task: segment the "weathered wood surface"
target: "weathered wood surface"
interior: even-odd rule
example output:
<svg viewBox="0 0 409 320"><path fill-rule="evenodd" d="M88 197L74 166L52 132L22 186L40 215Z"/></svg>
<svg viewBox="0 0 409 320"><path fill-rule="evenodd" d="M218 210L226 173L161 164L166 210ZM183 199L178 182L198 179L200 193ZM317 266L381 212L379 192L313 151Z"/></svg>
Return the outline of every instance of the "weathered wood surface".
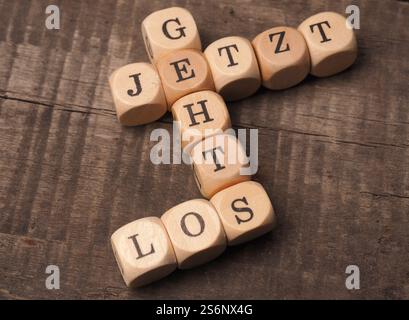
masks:
<svg viewBox="0 0 409 320"><path fill-rule="evenodd" d="M361 28L358 32L359 56L357 63L348 71L327 79L310 78L295 88L279 92L262 90L254 97L228 105L235 128L259 128L260 166L256 179L264 185L273 201L279 220L277 231L257 240L228 250L215 261L190 271L180 271L150 286L133 291L125 288L109 245L110 234L123 224L141 217L160 214L183 200L199 197L190 168L185 165L153 165L149 160L150 149L156 143L148 141L153 128L170 128L170 115L155 124L134 128L123 128L117 123L106 77L115 69L130 62L147 60L140 32L140 22L150 12L171 5L162 1L68 0L53 1L61 8L61 30L47 30L44 26L46 1L0 0L0 298L9 298L353 298L409 298L409 61L409 3L405 1L353 1L361 8ZM343 12L350 1L299 0L273 1L192 0L170 2L188 8L197 20L204 46L223 36L240 35L250 38L269 27L280 25L296 26L305 18L319 11L330 10ZM361 272L361 290L349 291L345 288L345 267L351 264L359 265ZM54 263L61 268L61 289L52 291L45 289L45 267Z"/></svg>

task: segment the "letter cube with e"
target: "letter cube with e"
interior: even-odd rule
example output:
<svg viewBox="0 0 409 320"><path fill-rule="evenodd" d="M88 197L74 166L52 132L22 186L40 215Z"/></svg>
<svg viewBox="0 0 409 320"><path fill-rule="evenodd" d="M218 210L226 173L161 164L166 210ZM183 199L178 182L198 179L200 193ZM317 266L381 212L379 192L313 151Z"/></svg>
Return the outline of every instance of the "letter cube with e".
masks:
<svg viewBox="0 0 409 320"><path fill-rule="evenodd" d="M194 49L201 50L201 43L197 27L193 17L186 9L178 7L172 7L154 12L145 18L142 23L142 33L148 55L152 63L156 63L157 59L170 52L176 50L189 48Z"/></svg>
<svg viewBox="0 0 409 320"><path fill-rule="evenodd" d="M190 94L181 98L174 103L172 107L172 112L174 121L179 121L179 128L181 136L181 140L182 148L188 152L195 144L206 137L216 134L222 133L227 129L231 127L230 117L225 103L222 97L217 93L210 91L202 91Z"/></svg>
<svg viewBox="0 0 409 320"><path fill-rule="evenodd" d="M310 17L301 23L298 29L303 35L309 48L311 59L311 74L318 77L324 77L333 75L346 69L353 64L357 56L357 41L353 30L345 17L337 13L331 12L323 12Z"/></svg>
<svg viewBox="0 0 409 320"><path fill-rule="evenodd" d="M223 38L216 41L209 45L204 52L210 66L215 84L216 90L223 98L229 101L238 100L249 96L256 92L260 86L261 82L260 73L257 60L252 45L247 39L241 37L233 36Z"/></svg>
<svg viewBox="0 0 409 320"><path fill-rule="evenodd" d="M165 226L171 240L177 259L179 268L184 269L191 268L209 261L220 255L226 249L226 239L224 231L218 215L216 211L209 201L202 199L194 199L182 203L172 208L163 214L161 218Z"/></svg>
<svg viewBox="0 0 409 320"><path fill-rule="evenodd" d="M231 134L221 134L209 137L198 143L192 148L191 155L192 165L195 179L201 193L204 197L209 199L216 193L228 187L241 182L250 180L251 176L247 171L249 168L249 161L239 140Z"/></svg>
<svg viewBox="0 0 409 320"><path fill-rule="evenodd" d="M111 237L111 244L119 267L124 280L127 286L137 287L142 286L166 276L175 270L177 266L176 259L171 242L161 220L156 217L148 217L137 220L126 225L117 230Z"/></svg>
<svg viewBox="0 0 409 320"><path fill-rule="evenodd" d="M117 117L121 124L128 126L140 125L155 121L165 114L167 110L167 105L159 75L151 64L145 63L133 63L122 67L113 72L109 79L110 86L112 95L116 109Z"/></svg>
<svg viewBox="0 0 409 320"><path fill-rule="evenodd" d="M302 34L295 29L287 27L276 27L265 31L258 35L252 42L258 59L262 77L263 86L272 90L279 90L288 88L296 85L304 79L308 74L310 70L310 60L308 48Z"/></svg>
<svg viewBox="0 0 409 320"><path fill-rule="evenodd" d="M254 181L246 181L227 188L215 194L210 201L213 205L218 213L223 225L228 241L228 245L236 245L250 240L260 236L272 230L276 223L276 218L272 204L267 194L262 185Z"/></svg>
<svg viewBox="0 0 409 320"><path fill-rule="evenodd" d="M199 91L208 90L215 91L212 75L207 61L205 57L200 51L192 49L184 49L169 53L158 60L157 67L162 83L165 94L168 104L169 112L171 107L176 100L188 94Z"/></svg>

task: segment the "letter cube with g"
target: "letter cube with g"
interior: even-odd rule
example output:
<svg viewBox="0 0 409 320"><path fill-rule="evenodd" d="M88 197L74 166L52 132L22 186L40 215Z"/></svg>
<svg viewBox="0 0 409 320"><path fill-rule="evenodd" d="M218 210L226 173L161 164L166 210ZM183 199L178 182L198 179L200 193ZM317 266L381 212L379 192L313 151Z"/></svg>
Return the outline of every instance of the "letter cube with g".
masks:
<svg viewBox="0 0 409 320"><path fill-rule="evenodd" d="M154 12L145 18L142 23L142 33L148 55L152 63L156 63L158 58L174 50L185 49L189 48L194 49L201 50L201 43L197 27L193 17L187 10L179 7L172 7Z"/></svg>
<svg viewBox="0 0 409 320"><path fill-rule="evenodd" d="M176 269L176 259L171 242L165 229L160 219L156 217L148 217L137 220L126 225L115 231L111 238L111 243L120 271L127 286L137 287L142 286L166 276Z"/></svg>

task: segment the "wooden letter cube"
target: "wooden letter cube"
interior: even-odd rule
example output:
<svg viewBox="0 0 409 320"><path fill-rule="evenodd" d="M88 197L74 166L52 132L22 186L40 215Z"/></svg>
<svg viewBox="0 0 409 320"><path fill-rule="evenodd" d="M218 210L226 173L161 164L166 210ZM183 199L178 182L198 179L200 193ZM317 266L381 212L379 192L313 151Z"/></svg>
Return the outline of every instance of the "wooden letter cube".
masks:
<svg viewBox="0 0 409 320"><path fill-rule="evenodd" d="M163 91L159 75L151 64L145 63L133 63L122 67L113 72L109 79L110 86L118 118L121 124L128 126L139 125L155 121L165 114L167 110L166 98Z"/></svg>
<svg viewBox="0 0 409 320"><path fill-rule="evenodd" d="M310 52L311 60L311 74L318 77L324 77L333 75L346 69L353 64L357 56L357 41L353 30L347 25L347 21L345 17L337 13L331 12L323 12L310 17L300 24L298 29L304 36Z"/></svg>
<svg viewBox="0 0 409 320"><path fill-rule="evenodd" d="M188 145L192 146L199 141L208 136L220 133L231 127L230 117L225 103L222 97L217 93L210 91L202 91L190 94L181 98L174 103L172 107L172 113L175 121L180 121L179 128L181 135L181 143L184 150Z"/></svg>
<svg viewBox="0 0 409 320"><path fill-rule="evenodd" d="M208 137L194 146L191 152L192 165L196 182L203 196L209 199L216 193L225 188L244 181L250 180L251 176L244 172L249 165L249 160L246 156L245 152L239 140L231 134L221 134L214 136Z"/></svg>
<svg viewBox="0 0 409 320"><path fill-rule="evenodd" d="M228 241L228 245L236 245L253 239L272 230L276 223L276 218L272 204L266 192L260 183L252 181L248 181L234 185L215 194L210 200L218 213L223 225Z"/></svg>
<svg viewBox="0 0 409 320"><path fill-rule="evenodd" d="M180 98L190 93L205 90L215 91L213 80L209 66L205 57L200 51L192 49L184 49L182 50L174 51L159 59L157 63L157 68L161 78L168 105L169 111L174 102Z"/></svg>
<svg viewBox="0 0 409 320"><path fill-rule="evenodd" d="M256 92L260 86L261 82L260 73L257 60L252 45L247 39L241 37L233 36L220 39L214 42L207 47L204 53L209 63L217 92L225 99L229 101L238 100L249 96Z"/></svg>
<svg viewBox="0 0 409 320"><path fill-rule="evenodd" d="M111 244L119 267L125 283L129 286L137 287L142 286L166 276L176 269L177 266L175 254L166 230L163 225L160 219L156 217L148 217L137 220L126 225L117 230L111 237Z"/></svg>
<svg viewBox="0 0 409 320"><path fill-rule="evenodd" d="M262 76L262 80L263 86L273 90L285 89L296 85L302 81L308 74L310 70L310 60L308 48L304 39L300 32L295 29L288 27L276 27L260 33L252 42L257 56Z"/></svg>
<svg viewBox="0 0 409 320"><path fill-rule="evenodd" d="M180 204L165 212L161 218L165 226L171 240L177 259L179 268L184 269L191 268L209 261L220 255L226 249L226 237L221 223L218 214L209 201L202 199L195 199Z"/></svg>
<svg viewBox="0 0 409 320"><path fill-rule="evenodd" d="M201 43L197 27L193 17L186 9L178 7L172 7L154 12L145 18L142 23L142 33L148 55L152 63L156 63L158 59L167 53L176 50L189 48L194 49L201 50Z"/></svg>

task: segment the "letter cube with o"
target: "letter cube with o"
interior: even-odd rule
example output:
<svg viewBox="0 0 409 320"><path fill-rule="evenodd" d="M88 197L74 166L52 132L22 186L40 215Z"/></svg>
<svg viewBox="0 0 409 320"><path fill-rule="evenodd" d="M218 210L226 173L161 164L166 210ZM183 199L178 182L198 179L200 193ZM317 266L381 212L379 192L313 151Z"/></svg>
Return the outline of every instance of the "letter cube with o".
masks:
<svg viewBox="0 0 409 320"><path fill-rule="evenodd" d="M164 213L161 218L165 226L171 240L177 259L179 268L184 269L191 268L209 261L220 255L226 249L226 239L224 231L217 212L208 200L201 199L196 199L187 201L176 206Z"/></svg>
<svg viewBox="0 0 409 320"><path fill-rule="evenodd" d="M148 217L137 220L126 225L115 231L111 237L111 244L119 267L124 280L127 286L137 287L142 286L164 277L174 271L177 268L176 259L171 242L161 220L156 217Z"/></svg>
<svg viewBox="0 0 409 320"><path fill-rule="evenodd" d="M248 171L250 163L240 142L235 136L228 134L221 134L209 137L198 143L192 148L191 155L192 165L195 179L201 193L204 197L209 199L216 193L223 189L238 183L251 180L251 176Z"/></svg>
<svg viewBox="0 0 409 320"><path fill-rule="evenodd" d="M154 12L145 18L142 23L142 33L148 55L152 63L156 63L158 58L172 51L182 49L194 49L201 50L201 43L197 27L193 17L188 10L178 7L172 7Z"/></svg>
<svg viewBox="0 0 409 320"><path fill-rule="evenodd" d="M276 218L272 204L267 194L262 185L254 181L246 181L227 188L215 194L210 201L213 205L218 213L223 225L228 241L228 245L236 245L251 240L272 230L276 223Z"/></svg>

